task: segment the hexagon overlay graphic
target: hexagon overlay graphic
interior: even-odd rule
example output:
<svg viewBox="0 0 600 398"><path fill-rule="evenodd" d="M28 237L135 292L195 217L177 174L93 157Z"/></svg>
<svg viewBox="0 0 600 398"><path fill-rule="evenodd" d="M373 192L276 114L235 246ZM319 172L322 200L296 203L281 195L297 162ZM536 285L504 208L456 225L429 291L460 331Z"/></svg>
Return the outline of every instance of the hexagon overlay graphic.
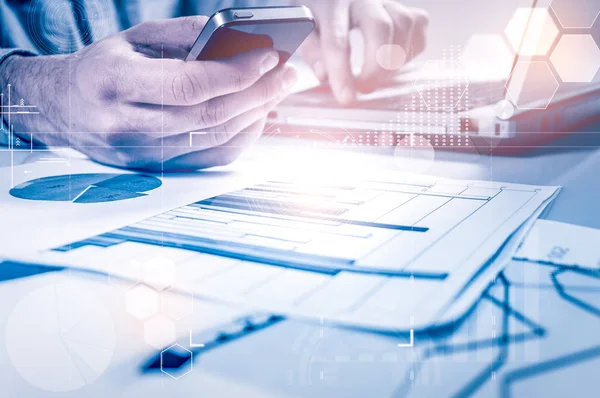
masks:
<svg viewBox="0 0 600 398"><path fill-rule="evenodd" d="M559 87L559 83L546 62L542 61L522 61L517 63L506 85L507 91L512 101L518 109L546 109Z"/></svg>
<svg viewBox="0 0 600 398"><path fill-rule="evenodd" d="M174 342L176 339L176 328L174 322L165 316L163 315L158 315L144 322L144 339L146 343L155 348L161 349Z"/></svg>
<svg viewBox="0 0 600 398"><path fill-rule="evenodd" d="M547 54L557 38L559 34L559 30L546 8L519 8L512 17L505 31L506 36L514 51L523 56L542 56Z"/></svg>
<svg viewBox="0 0 600 398"><path fill-rule="evenodd" d="M553 0L550 5L561 25L566 28L591 28L598 17L600 13L600 1L596 0Z"/></svg>
<svg viewBox="0 0 600 398"><path fill-rule="evenodd" d="M571 34L567 35L563 35L556 47L551 56L551 61L563 82L591 82L598 71L600 67L600 49L591 35L583 34Z"/></svg>
<svg viewBox="0 0 600 398"><path fill-rule="evenodd" d="M487 34L477 34L470 37L463 51L461 58L461 62L466 71L470 81L472 82L479 79L502 78L508 76L511 70L514 58L513 54L506 44L501 35Z"/></svg>
<svg viewBox="0 0 600 398"><path fill-rule="evenodd" d="M126 293L126 309L130 314L139 319L145 319L157 313L159 305L159 294L151 288L142 285L138 285Z"/></svg>
<svg viewBox="0 0 600 398"><path fill-rule="evenodd" d="M173 291L170 289L165 290L162 294L162 309L164 314L175 320L180 320L193 313L194 309L194 297L193 293L180 287L177 292Z"/></svg>
<svg viewBox="0 0 600 398"><path fill-rule="evenodd" d="M156 256L148 259L143 262L143 279L146 284L152 286L158 290L162 290L176 282L176 267L173 261L172 261L163 255L156 255Z"/></svg>
<svg viewBox="0 0 600 398"><path fill-rule="evenodd" d="M176 380L192 372L193 368L193 352L178 344L173 344L173 345L162 351L160 357L160 370L165 374ZM168 365L175 359L178 363L181 359L185 360L184 365L175 369L173 369Z"/></svg>
<svg viewBox="0 0 600 398"><path fill-rule="evenodd" d="M430 109L454 109L458 107L469 85L469 81L465 75L465 71L461 64L454 60L427 60L423 66L419 74L419 78L415 81L415 86L420 96L423 103Z"/></svg>
<svg viewBox="0 0 600 398"><path fill-rule="evenodd" d="M127 260L118 260L111 262L108 266L108 282L122 289L130 289L141 281L141 269L142 265L140 261L136 259L131 259Z"/></svg>

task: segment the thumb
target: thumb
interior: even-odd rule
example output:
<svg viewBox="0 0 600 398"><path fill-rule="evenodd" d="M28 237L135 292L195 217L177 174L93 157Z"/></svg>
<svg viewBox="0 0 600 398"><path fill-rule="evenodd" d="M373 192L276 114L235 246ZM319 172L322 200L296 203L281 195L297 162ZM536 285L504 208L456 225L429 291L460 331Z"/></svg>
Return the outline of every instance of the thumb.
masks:
<svg viewBox="0 0 600 398"><path fill-rule="evenodd" d="M204 16L191 16L186 17L158 20L146 22L133 27L124 32L127 41L135 45L150 46L164 45L165 47L181 49L189 52L200 33L208 21L208 17Z"/></svg>

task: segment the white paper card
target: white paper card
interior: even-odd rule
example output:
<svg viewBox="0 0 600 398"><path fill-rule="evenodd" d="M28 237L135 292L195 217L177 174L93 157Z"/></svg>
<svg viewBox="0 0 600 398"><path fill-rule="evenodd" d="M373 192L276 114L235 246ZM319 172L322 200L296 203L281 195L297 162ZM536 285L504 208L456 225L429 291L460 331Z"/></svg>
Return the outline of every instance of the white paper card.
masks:
<svg viewBox="0 0 600 398"><path fill-rule="evenodd" d="M558 265L578 267L596 270L600 269L600 229L596 229L547 220L538 220L516 254L515 259L536 262L550 263Z"/></svg>

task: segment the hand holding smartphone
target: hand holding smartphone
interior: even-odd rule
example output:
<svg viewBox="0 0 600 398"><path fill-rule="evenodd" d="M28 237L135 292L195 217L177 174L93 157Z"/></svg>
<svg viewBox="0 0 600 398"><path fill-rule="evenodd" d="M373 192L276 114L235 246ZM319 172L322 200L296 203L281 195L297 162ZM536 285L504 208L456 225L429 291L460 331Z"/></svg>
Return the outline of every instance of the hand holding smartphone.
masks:
<svg viewBox="0 0 600 398"><path fill-rule="evenodd" d="M218 11L209 20L197 39L185 61L224 59L248 51L260 48L273 48L279 53L280 64L284 64L293 54L315 28L315 21L309 9L303 6L296 6L292 7L237 8Z"/></svg>

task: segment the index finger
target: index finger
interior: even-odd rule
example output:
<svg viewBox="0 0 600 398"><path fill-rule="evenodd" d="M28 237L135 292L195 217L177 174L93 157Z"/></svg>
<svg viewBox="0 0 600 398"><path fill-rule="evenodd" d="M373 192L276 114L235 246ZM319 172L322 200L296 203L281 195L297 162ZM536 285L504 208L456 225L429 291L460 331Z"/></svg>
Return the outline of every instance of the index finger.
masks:
<svg viewBox="0 0 600 398"><path fill-rule="evenodd" d="M214 98L245 90L253 85L264 75L279 64L279 56L275 50L264 48L239 54L228 59L209 61L199 61L185 62L180 60L166 59L154 59L139 57L125 61L124 70L119 73L124 76L119 80L116 89L120 98L130 102L163 105L172 105L187 106L200 104Z"/></svg>
<svg viewBox="0 0 600 398"><path fill-rule="evenodd" d="M350 59L349 27L350 21L350 11L347 1L336 1L332 7L325 7L324 12L325 15L320 18L321 22L319 26L322 47L328 76L331 87L339 102L346 104L353 102L356 94L354 84L354 77L352 71Z"/></svg>
<svg viewBox="0 0 600 398"><path fill-rule="evenodd" d="M353 23L362 32L364 39L364 62L361 74L359 78L359 85L362 90L368 92L373 90L377 86L377 82L391 72L383 66L390 61L381 57L383 51L386 59L390 55L386 49L393 43L394 33L394 22L383 5L373 2L356 3L351 11L351 15Z"/></svg>
<svg viewBox="0 0 600 398"><path fill-rule="evenodd" d="M259 120L238 134L226 143L219 146L182 155L178 157L171 159L164 164L165 169L176 171L198 170L228 165L237 159L245 149L251 145L260 138L264 130L265 120Z"/></svg>
<svg viewBox="0 0 600 398"><path fill-rule="evenodd" d="M208 21L208 17L204 16L190 16L178 18L163 19L145 22L129 29L124 32L126 39L129 43L139 45L175 47L189 52L200 33Z"/></svg>

